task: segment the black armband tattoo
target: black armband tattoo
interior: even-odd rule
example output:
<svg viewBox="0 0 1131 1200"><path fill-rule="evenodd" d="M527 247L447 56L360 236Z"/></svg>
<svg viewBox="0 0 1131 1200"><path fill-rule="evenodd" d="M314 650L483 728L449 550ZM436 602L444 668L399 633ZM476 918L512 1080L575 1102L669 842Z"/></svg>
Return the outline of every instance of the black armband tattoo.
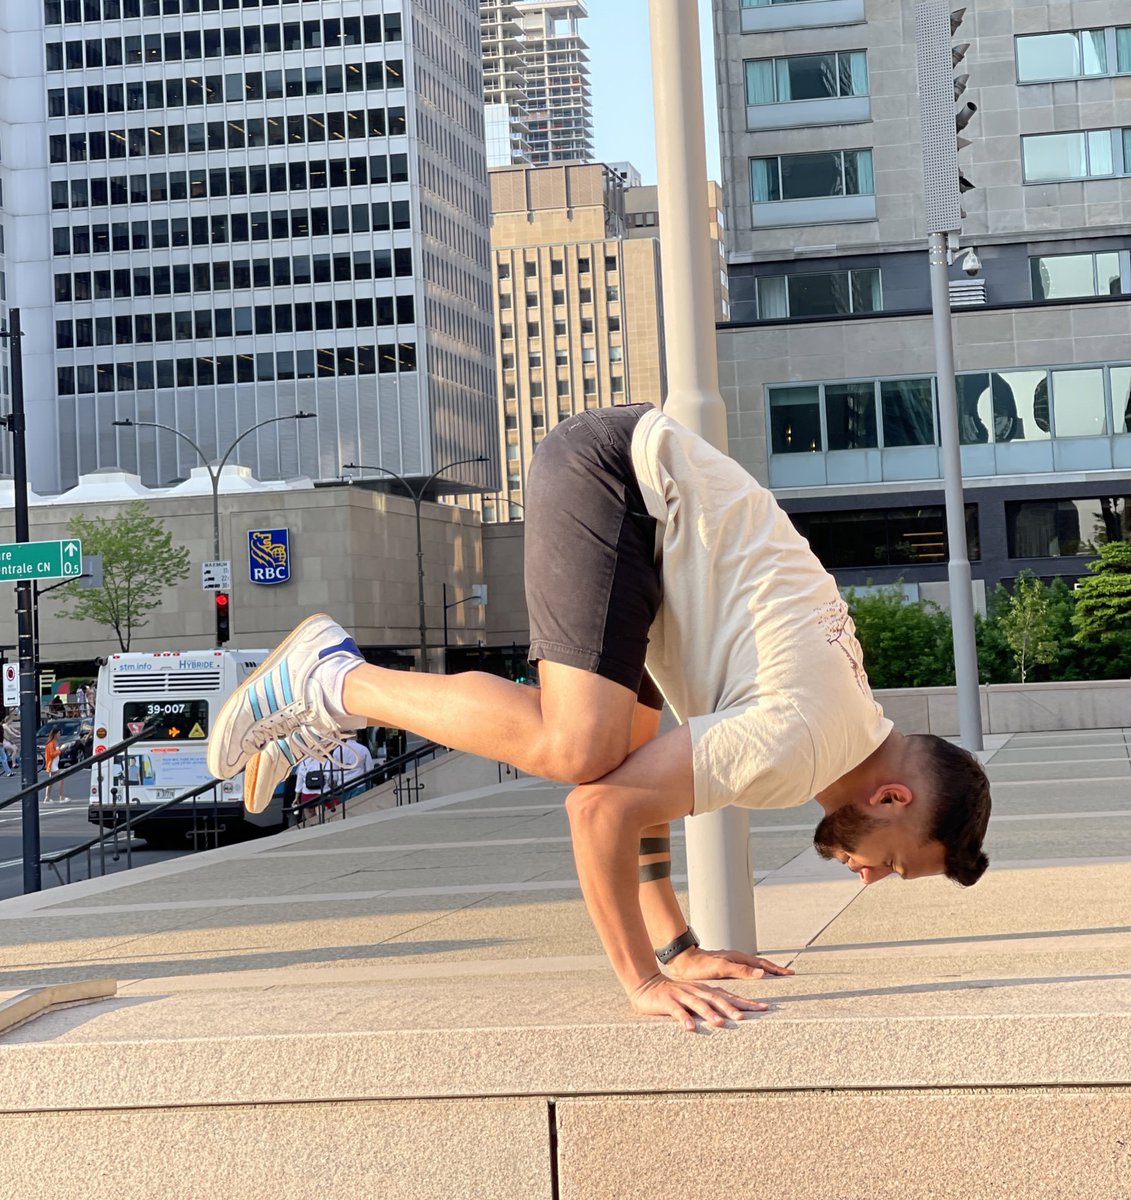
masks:
<svg viewBox="0 0 1131 1200"><path fill-rule="evenodd" d="M640 843L639 854L644 855L658 853L670 853L670 837L646 837L640 839Z"/></svg>
<svg viewBox="0 0 1131 1200"><path fill-rule="evenodd" d="M641 883L649 882L670 877L671 873L671 863L669 859L639 865L639 879Z"/></svg>

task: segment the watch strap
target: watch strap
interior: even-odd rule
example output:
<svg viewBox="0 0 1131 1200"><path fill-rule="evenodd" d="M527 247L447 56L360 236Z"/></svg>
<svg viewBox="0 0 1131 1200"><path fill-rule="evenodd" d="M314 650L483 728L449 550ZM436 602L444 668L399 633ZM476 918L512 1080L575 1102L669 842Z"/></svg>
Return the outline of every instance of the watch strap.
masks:
<svg viewBox="0 0 1131 1200"><path fill-rule="evenodd" d="M689 926L683 933L663 947L655 949L655 956L661 964L667 964L679 954L690 948L699 946L700 942L693 930Z"/></svg>

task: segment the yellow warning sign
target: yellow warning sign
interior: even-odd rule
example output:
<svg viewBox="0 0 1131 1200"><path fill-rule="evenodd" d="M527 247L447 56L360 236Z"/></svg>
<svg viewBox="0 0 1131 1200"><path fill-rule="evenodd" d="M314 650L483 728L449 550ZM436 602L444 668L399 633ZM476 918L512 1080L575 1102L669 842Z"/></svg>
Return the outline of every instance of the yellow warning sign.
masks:
<svg viewBox="0 0 1131 1200"><path fill-rule="evenodd" d="M206 737L205 733L200 723L196 722L193 726L188 735L189 739L201 739Z"/></svg>

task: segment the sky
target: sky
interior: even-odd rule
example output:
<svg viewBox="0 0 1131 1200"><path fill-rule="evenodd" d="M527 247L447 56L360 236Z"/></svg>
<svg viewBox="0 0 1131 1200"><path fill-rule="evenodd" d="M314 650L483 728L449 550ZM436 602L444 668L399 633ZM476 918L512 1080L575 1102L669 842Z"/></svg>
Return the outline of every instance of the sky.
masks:
<svg viewBox="0 0 1131 1200"><path fill-rule="evenodd" d="M580 32L590 48L590 65L594 115L595 155L599 161L629 161L641 172L644 184L656 183L654 124L652 102L650 48L648 29L649 0L588 0L589 17L580 23ZM703 63L708 174L713 180L720 180L713 50L711 40L711 4L706 0L699 0L700 38Z"/></svg>

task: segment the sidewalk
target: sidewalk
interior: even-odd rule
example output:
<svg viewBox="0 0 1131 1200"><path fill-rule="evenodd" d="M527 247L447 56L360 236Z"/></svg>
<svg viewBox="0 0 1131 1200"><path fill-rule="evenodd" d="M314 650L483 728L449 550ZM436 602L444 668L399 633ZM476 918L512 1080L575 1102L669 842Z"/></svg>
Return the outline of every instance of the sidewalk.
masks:
<svg viewBox="0 0 1131 1200"><path fill-rule="evenodd" d="M753 814L760 950L797 967L797 976L734 986L773 1003L770 1012L734 1028L688 1036L669 1023L632 1018L586 917L570 855L563 788L528 778L0 903L0 993L109 978L117 995L47 1010L0 1035L0 1193L25 1200L89 1195L92 1179L117 1197L518 1197L755 1196L759 1182L787 1197L1131 1196L1131 729L992 738L991 873L970 891L938 879L905 884L894 877L868 889L810 849L818 807ZM682 886L682 832L673 842L677 887Z"/></svg>

